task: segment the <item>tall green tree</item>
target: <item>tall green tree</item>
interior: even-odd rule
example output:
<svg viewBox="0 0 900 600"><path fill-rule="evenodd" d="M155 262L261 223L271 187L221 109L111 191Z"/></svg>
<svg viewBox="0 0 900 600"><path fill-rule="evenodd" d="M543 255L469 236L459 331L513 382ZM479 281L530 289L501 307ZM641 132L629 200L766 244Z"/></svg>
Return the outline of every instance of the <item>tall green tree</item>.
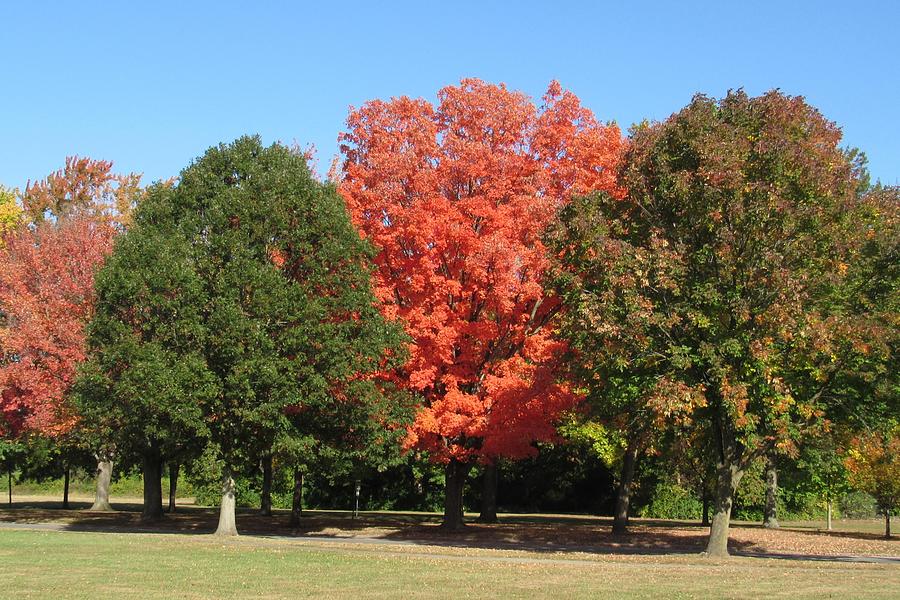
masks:
<svg viewBox="0 0 900 600"><path fill-rule="evenodd" d="M681 371L689 365L689 359L673 339L679 324L674 300L680 292L678 282L683 268L676 250L658 237L643 238L632 229L629 203L605 193L573 199L562 211L549 236L558 261L554 278L565 305L562 330L576 351L572 365L588 391L587 399L596 417L623 434L625 445L622 457L613 528L614 533L624 533L627 527L633 479L638 459L673 424L685 425L694 408L706 402L700 384L681 378Z"/></svg>
<svg viewBox="0 0 900 600"><path fill-rule="evenodd" d="M727 555L728 528L735 491L750 463L770 452L795 453L797 439L823 423L822 396L796 394L787 381L792 369L787 353L793 341L810 334L810 315L820 307L819 297L830 294L845 275L846 242L859 198L861 165L839 146L841 131L801 98L771 92L754 99L739 90L718 101L701 95L664 122L635 128L619 174L628 196L621 202L602 194L571 206L570 229L589 231L562 245L562 259L575 278L569 296L575 299L587 365L599 365L598 380L614 366L630 390L627 398L638 422L666 425L678 413L692 414L693 421L711 431L716 461L716 500L707 553L714 556Z"/></svg>
<svg viewBox="0 0 900 600"><path fill-rule="evenodd" d="M378 381L371 376L402 358L401 331L380 317L369 282L371 250L352 227L342 201L332 186L314 180L303 157L282 146L263 147L257 137L244 137L229 145L216 146L182 172L178 185L152 187L135 213L133 225L98 278L98 307L90 338L95 357L82 380L82 403L115 430L138 442L153 489L146 499L156 503L160 460L189 444L204 469L221 477L223 490L218 534L237 534L234 512L234 476L275 451L299 461L310 438L319 439L325 414L339 415L338 430L328 432L330 443L338 444L375 419L383 432L396 430L392 406L385 407Z"/></svg>

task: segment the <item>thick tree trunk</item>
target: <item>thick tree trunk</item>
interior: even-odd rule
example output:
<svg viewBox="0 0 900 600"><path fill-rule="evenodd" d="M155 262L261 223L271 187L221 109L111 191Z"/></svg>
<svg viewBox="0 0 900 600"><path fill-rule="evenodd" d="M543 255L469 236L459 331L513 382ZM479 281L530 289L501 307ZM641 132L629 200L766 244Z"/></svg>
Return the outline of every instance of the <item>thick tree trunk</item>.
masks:
<svg viewBox="0 0 900 600"><path fill-rule="evenodd" d="M262 480L261 501L260 514L263 516L272 516L272 510L271 493L273 474L273 460L271 455L265 455L262 460L263 482Z"/></svg>
<svg viewBox="0 0 900 600"><path fill-rule="evenodd" d="M630 505L630 498L633 479L639 450L637 442L633 440L629 442L624 455L621 474L617 493L613 524L612 532L617 535L626 533L628 524L628 517Z"/></svg>
<svg viewBox="0 0 900 600"><path fill-rule="evenodd" d="M885 510L885 538L891 538L891 516L889 510Z"/></svg>
<svg viewBox="0 0 900 600"><path fill-rule="evenodd" d="M294 527L299 527L302 514L303 475L303 472L299 469L295 469L294 474L294 479L292 503L289 526Z"/></svg>
<svg viewBox="0 0 900 600"><path fill-rule="evenodd" d="M828 531L832 531L832 518L833 504L830 498L827 501L827 519L826 526Z"/></svg>
<svg viewBox="0 0 900 600"><path fill-rule="evenodd" d="M482 478L482 483L483 487L482 492L481 511L477 521L483 523L495 523L498 521L497 514L497 495L499 479L499 474L496 462L485 466L484 472Z"/></svg>
<svg viewBox="0 0 900 600"><path fill-rule="evenodd" d="M710 526L710 517L709 513L710 503L710 499L708 493L704 491L702 499L702 526Z"/></svg>
<svg viewBox="0 0 900 600"><path fill-rule="evenodd" d="M767 459L766 478L766 497L763 526L767 528L779 528L779 524L777 518L777 500L778 482L777 469L774 457L770 455Z"/></svg>
<svg viewBox="0 0 900 600"><path fill-rule="evenodd" d="M743 474L743 470L732 464L720 464L717 469L717 485L715 510L711 526L706 554L711 557L728 557L728 543L730 519L734 495L740 480Z"/></svg>
<svg viewBox="0 0 900 600"><path fill-rule="evenodd" d="M96 485L95 500L89 511L113 511L109 501L109 492L111 481L113 463L109 458L110 457L97 455L98 465L95 473L96 477Z"/></svg>
<svg viewBox="0 0 900 600"><path fill-rule="evenodd" d="M176 512L176 501L177 483L180 469L180 465L176 462L172 462L169 466L169 488L168 511L172 513Z"/></svg>
<svg viewBox="0 0 900 600"><path fill-rule="evenodd" d="M468 463L460 463L455 459L451 459L445 469L445 497L443 518L441 527L450 531L458 531L464 527L463 512L463 494L467 475L472 465Z"/></svg>
<svg viewBox="0 0 900 600"><path fill-rule="evenodd" d="M141 521L156 521L163 518L162 488L161 480L162 474L162 461L159 452L152 449L143 454L143 509L141 517Z"/></svg>
<svg viewBox="0 0 900 600"><path fill-rule="evenodd" d="M238 535L236 525L235 506L236 502L235 493L235 483L229 472L223 477L222 495L219 519L215 535L224 536L234 536Z"/></svg>
<svg viewBox="0 0 900 600"><path fill-rule="evenodd" d="M70 476L70 468L67 464L64 471L64 483L63 502L62 509L69 509L69 498Z"/></svg>

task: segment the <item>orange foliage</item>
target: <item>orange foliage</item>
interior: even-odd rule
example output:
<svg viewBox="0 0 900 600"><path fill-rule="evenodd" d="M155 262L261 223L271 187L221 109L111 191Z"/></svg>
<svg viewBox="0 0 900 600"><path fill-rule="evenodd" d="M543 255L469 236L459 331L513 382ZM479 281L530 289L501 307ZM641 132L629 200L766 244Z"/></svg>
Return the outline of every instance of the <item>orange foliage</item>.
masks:
<svg viewBox="0 0 900 600"><path fill-rule="evenodd" d="M140 186L141 174L120 175L112 173L113 162L74 156L66 157L64 168L51 174L44 180L33 183L29 181L22 198L25 213L31 222L40 224L48 215L58 219L80 215L102 220L125 227L130 223L131 214L143 191Z"/></svg>
<svg viewBox="0 0 900 600"><path fill-rule="evenodd" d="M386 316L401 319L413 341L402 381L425 398L407 438L407 446L429 450L437 460L491 460L497 456L518 457L533 453L533 441L553 439L556 418L577 403L577 395L554 375L565 345L554 337L554 319L560 303L544 289L542 278L549 264L541 235L559 207L573 194L603 189L620 197L614 170L624 142L617 126L600 124L574 95L552 82L539 109L523 94L471 78L439 91L437 107L422 99L375 100L350 113L347 132L340 137L345 158L340 189L356 224L377 249L375 285Z"/></svg>
<svg viewBox="0 0 900 600"><path fill-rule="evenodd" d="M76 417L65 396L75 376L77 365L84 360L86 351L84 325L92 315L94 300L93 282L96 270L111 250L115 230L108 224L77 218L56 223L41 223L33 229L23 227L6 237L7 246L0 254L0 313L6 322L0 329L0 435L16 435L24 431L37 431L50 437L64 433L74 424Z"/></svg>

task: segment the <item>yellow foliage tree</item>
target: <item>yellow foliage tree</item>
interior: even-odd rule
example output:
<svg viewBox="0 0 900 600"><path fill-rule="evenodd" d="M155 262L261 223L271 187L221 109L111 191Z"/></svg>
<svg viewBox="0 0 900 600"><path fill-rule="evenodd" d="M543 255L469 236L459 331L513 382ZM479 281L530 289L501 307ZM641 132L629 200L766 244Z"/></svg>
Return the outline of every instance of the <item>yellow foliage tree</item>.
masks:
<svg viewBox="0 0 900 600"><path fill-rule="evenodd" d="M890 522L891 512L900 508L900 426L896 426L890 434L874 433L860 436L851 441L845 462L848 469L850 482L853 487L874 497L885 516L885 537L891 537Z"/></svg>

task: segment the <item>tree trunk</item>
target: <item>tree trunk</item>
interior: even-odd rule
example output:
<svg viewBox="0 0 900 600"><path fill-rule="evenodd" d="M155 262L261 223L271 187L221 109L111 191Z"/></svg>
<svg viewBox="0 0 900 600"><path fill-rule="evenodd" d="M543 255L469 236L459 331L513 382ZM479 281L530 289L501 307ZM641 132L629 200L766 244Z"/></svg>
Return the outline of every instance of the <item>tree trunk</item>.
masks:
<svg viewBox="0 0 900 600"><path fill-rule="evenodd" d="M890 511L886 509L885 512L885 538L890 539L891 537L891 518Z"/></svg>
<svg viewBox="0 0 900 600"><path fill-rule="evenodd" d="M162 472L162 460L158 451L152 448L143 455L143 508L141 520L147 522L163 519L162 488L161 482Z"/></svg>
<svg viewBox="0 0 900 600"><path fill-rule="evenodd" d="M236 526L235 507L236 502L235 495L235 481L227 471L223 478L222 495L218 525L214 535L225 536L234 536L238 535Z"/></svg>
<svg viewBox="0 0 900 600"><path fill-rule="evenodd" d="M498 521L497 514L497 495L499 479L499 474L496 462L485 466L482 481L483 486L482 493L481 511L477 521L483 523L495 523Z"/></svg>
<svg viewBox="0 0 900 600"><path fill-rule="evenodd" d="M460 463L455 459L451 459L445 469L445 497L443 518L441 527L450 531L458 531L464 527L463 512L463 494L467 475L471 467L471 463Z"/></svg>
<svg viewBox="0 0 900 600"><path fill-rule="evenodd" d="M623 459L622 469L617 493L613 524L612 532L617 535L626 533L628 524L628 517L632 484L639 450L636 440L630 440L626 449Z"/></svg>
<svg viewBox="0 0 900 600"><path fill-rule="evenodd" d="M730 519L734 495L740 480L743 474L743 470L732 464L720 464L717 469L717 485L715 510L711 526L706 554L711 557L728 557L728 543Z"/></svg>
<svg viewBox="0 0 900 600"><path fill-rule="evenodd" d="M12 461L8 459L7 463L8 485L8 502L11 507L12 503Z"/></svg>
<svg viewBox="0 0 900 600"><path fill-rule="evenodd" d="M95 473L96 479L96 486L95 501L88 511L113 511L109 501L109 491L111 480L113 464L109 456L97 455L98 465Z"/></svg>
<svg viewBox="0 0 900 600"><path fill-rule="evenodd" d="M299 527L302 513L303 474L303 472L299 469L295 469L294 474L294 481L292 502L291 513L289 522L289 526L294 527Z"/></svg>
<svg viewBox="0 0 900 600"><path fill-rule="evenodd" d="M70 468L67 464L64 471L64 485L63 502L62 509L69 509L69 498L70 476Z"/></svg>
<svg viewBox="0 0 900 600"><path fill-rule="evenodd" d="M767 459L766 476L766 497L763 526L767 528L778 529L779 525L777 518L777 500L778 482L777 469L774 456L769 455Z"/></svg>
<svg viewBox="0 0 900 600"><path fill-rule="evenodd" d="M708 493L704 491L702 499L702 519L701 526L710 526L710 517L709 513L710 503L710 499Z"/></svg>
<svg viewBox="0 0 900 600"><path fill-rule="evenodd" d="M827 501L827 530L830 531L832 530L832 515L833 507L832 509L833 504L830 498Z"/></svg>
<svg viewBox="0 0 900 600"><path fill-rule="evenodd" d="M172 513L176 512L176 500L177 484L180 467L176 461L169 464L169 492L168 511Z"/></svg>
<svg viewBox="0 0 900 600"><path fill-rule="evenodd" d="M261 501L260 514L263 516L272 516L272 508L271 493L273 473L273 460L271 455L267 455L262 458L263 482L262 480Z"/></svg>

